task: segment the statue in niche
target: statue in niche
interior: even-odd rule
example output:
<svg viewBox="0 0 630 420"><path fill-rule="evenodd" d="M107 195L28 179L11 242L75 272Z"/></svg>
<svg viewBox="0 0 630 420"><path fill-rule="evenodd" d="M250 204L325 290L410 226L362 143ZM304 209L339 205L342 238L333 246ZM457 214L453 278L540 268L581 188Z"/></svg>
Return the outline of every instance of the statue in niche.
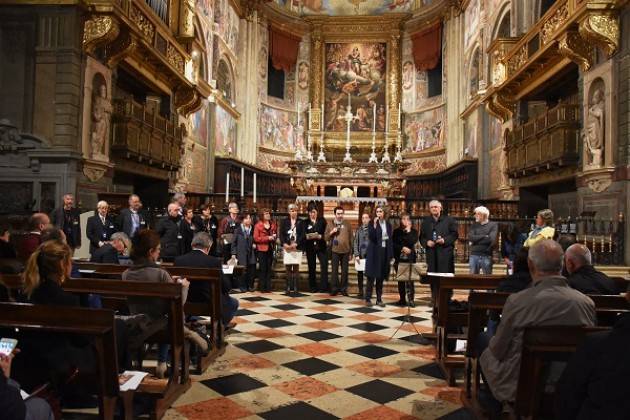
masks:
<svg viewBox="0 0 630 420"><path fill-rule="evenodd" d="M602 162L604 145L604 127L605 109L604 94L601 88L597 88L593 94L592 101L587 111L585 128L583 135L587 153L586 168L598 168L602 166Z"/></svg>
<svg viewBox="0 0 630 420"><path fill-rule="evenodd" d="M112 106L107 96L107 87L104 83L99 86L98 91L93 97L92 104L92 113L91 111L92 122L90 144L90 157L95 160L105 161L109 160L104 152L104 147L109 134L110 122L112 111Z"/></svg>

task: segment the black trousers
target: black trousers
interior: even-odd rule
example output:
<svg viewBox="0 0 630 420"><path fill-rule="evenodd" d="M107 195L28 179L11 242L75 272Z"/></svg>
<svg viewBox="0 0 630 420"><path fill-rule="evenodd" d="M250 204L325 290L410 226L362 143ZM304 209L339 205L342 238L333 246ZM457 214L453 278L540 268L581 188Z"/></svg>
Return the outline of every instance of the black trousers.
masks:
<svg viewBox="0 0 630 420"><path fill-rule="evenodd" d="M358 290L359 294L362 294L363 292L364 274L364 272L363 271L359 271L357 272L357 276Z"/></svg>
<svg viewBox="0 0 630 420"><path fill-rule="evenodd" d="M267 291L271 291L271 272L273 260L273 251L271 248L267 251L262 252L257 250L257 254L259 266L259 286L260 290Z"/></svg>
<svg viewBox="0 0 630 420"><path fill-rule="evenodd" d="M332 288L333 292L347 292L348 283L348 279L349 253L341 254L332 252L332 275L331 279L332 283ZM341 282L339 282L339 265L341 265Z"/></svg>
<svg viewBox="0 0 630 420"><path fill-rule="evenodd" d="M411 302L413 302L415 294L414 285L413 281L398 281L398 288L400 300L401 302L405 302L408 300Z"/></svg>
<svg viewBox="0 0 630 420"><path fill-rule="evenodd" d="M365 299L367 301L371 300L374 284L376 284L376 297L377 301L381 301L382 299L383 284L384 280L383 278L377 278L375 279L371 277L367 277L367 286L366 290Z"/></svg>
<svg viewBox="0 0 630 420"><path fill-rule="evenodd" d="M256 272L256 264L247 264L245 271L241 275L237 286L241 290L253 289L255 276Z"/></svg>
<svg viewBox="0 0 630 420"><path fill-rule="evenodd" d="M320 266L320 276L319 291L326 291L329 289L328 280L328 260L326 250L310 250L306 252L307 256L309 288L312 290L318 289L316 276L317 266L317 260L319 260Z"/></svg>

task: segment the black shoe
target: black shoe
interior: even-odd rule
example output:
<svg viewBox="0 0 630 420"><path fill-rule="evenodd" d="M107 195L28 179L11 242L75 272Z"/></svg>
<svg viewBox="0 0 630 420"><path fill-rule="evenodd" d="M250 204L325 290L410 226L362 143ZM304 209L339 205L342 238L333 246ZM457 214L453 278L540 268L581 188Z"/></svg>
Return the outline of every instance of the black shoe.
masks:
<svg viewBox="0 0 630 420"><path fill-rule="evenodd" d="M373 305L371 301L372 300L366 300L366 306L368 307L372 307Z"/></svg>
<svg viewBox="0 0 630 420"><path fill-rule="evenodd" d="M356 297L359 299L364 299L365 296L364 295L363 291L359 291L359 292Z"/></svg>
<svg viewBox="0 0 630 420"><path fill-rule="evenodd" d="M410 301L409 304L410 307L414 307L416 306L414 301Z"/></svg>
<svg viewBox="0 0 630 420"><path fill-rule="evenodd" d="M384 302L381 300L377 300L376 304L381 307L385 307L386 306Z"/></svg>
<svg viewBox="0 0 630 420"><path fill-rule="evenodd" d="M344 296L348 297L349 295L347 291L343 291L340 293Z"/></svg>
<svg viewBox="0 0 630 420"><path fill-rule="evenodd" d="M339 292L338 291L335 291L331 292L330 296L337 296Z"/></svg>
<svg viewBox="0 0 630 420"><path fill-rule="evenodd" d="M407 305L405 301L400 300L396 302L395 301L394 305L397 306L403 307Z"/></svg>
<svg viewBox="0 0 630 420"><path fill-rule="evenodd" d="M318 289L314 288L311 288L310 291L310 293L317 293L319 292Z"/></svg>

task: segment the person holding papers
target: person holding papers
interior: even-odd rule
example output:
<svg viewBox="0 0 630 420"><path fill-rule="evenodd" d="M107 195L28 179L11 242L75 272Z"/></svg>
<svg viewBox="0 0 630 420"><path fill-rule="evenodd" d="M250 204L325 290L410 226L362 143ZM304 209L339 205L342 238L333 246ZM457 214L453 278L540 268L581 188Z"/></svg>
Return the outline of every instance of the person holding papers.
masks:
<svg viewBox="0 0 630 420"><path fill-rule="evenodd" d="M283 261L285 266L287 279L286 284L286 294L298 293L299 273L299 265L303 254L297 248L297 231L299 222L297 205L291 203L288 207L289 217L282 220L279 232L280 242L284 251L284 257Z"/></svg>
<svg viewBox="0 0 630 420"><path fill-rule="evenodd" d="M385 304L382 300L383 281L389 277L391 261L393 263L393 253L392 238L393 232L392 225L385 218L385 212L381 205L376 208L376 216L373 222L368 225L368 231L369 241L366 260L365 273L368 278L365 300L368 307L372 306L371 299L373 286L376 284L376 304L384 308Z"/></svg>
<svg viewBox="0 0 630 420"><path fill-rule="evenodd" d="M362 214L361 219L362 223L360 227L356 230L353 245L353 252L355 259L355 268L357 271L358 293L358 298L363 300L364 296L363 284L365 265L365 259L367 255L367 250L369 242L368 227L371 218L369 213L366 212Z"/></svg>
<svg viewBox="0 0 630 420"><path fill-rule="evenodd" d="M331 295L335 296L339 293L345 296L348 296L347 288L348 284L348 270L349 260L352 259L352 229L349 223L343 219L344 211L342 207L337 206L334 210L334 218L327 226L325 234L325 239L330 242L332 254L332 291ZM341 267L341 283L339 282L338 273L339 264Z"/></svg>
<svg viewBox="0 0 630 420"><path fill-rule="evenodd" d="M416 262L416 257L415 246L418 241L418 232L412 226L409 213L403 213L400 217L400 226L393 232L393 243L395 263L395 269L398 273L398 268L399 264L412 264ZM414 307L414 286L413 281L398 281L399 300L395 305L402 306L407 306L407 296L409 306Z"/></svg>

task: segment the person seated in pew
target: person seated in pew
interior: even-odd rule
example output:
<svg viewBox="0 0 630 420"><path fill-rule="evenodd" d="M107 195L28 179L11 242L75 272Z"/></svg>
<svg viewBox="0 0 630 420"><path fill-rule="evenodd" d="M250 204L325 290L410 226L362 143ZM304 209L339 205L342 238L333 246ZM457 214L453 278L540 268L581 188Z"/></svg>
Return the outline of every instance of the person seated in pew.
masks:
<svg viewBox="0 0 630 420"><path fill-rule="evenodd" d="M95 263L104 263L126 265L130 265L131 262L128 257L130 251L131 245L130 241L126 234L122 232L116 232L111 236L110 241L97 248L91 256L90 262Z"/></svg>
<svg viewBox="0 0 630 420"><path fill-rule="evenodd" d="M495 336L488 341L487 335L482 334L479 338L480 365L484 380L495 398L505 406L515 402L519 373L524 329L533 326L592 326L596 323L595 305L589 297L569 287L565 278L560 275L562 269L563 253L559 243L545 239L537 242L529 250L528 263L533 281L533 286L520 292L510 295L504 306L500 323Z"/></svg>
<svg viewBox="0 0 630 420"><path fill-rule="evenodd" d="M4 225L0 225L0 259L13 259L17 258L16 250L14 246L10 240L11 234L9 225L2 224Z"/></svg>
<svg viewBox="0 0 630 420"><path fill-rule="evenodd" d="M50 219L46 213L35 213L29 218L28 225L29 233L23 236L19 242L16 250L18 259L24 262L26 261L42 242L41 233L51 225Z"/></svg>
<svg viewBox="0 0 630 420"><path fill-rule="evenodd" d="M22 397L19 383L11 378L11 369L12 361L15 355L20 353L17 349L9 355L0 354L0 411L4 420L54 420L54 415L50 406L46 400L38 397L31 397L26 400Z"/></svg>
<svg viewBox="0 0 630 420"><path fill-rule="evenodd" d="M593 419L620 420L630 417L630 404L628 378L630 378L630 363L628 363L628 349L630 349L630 314L623 314L610 331L605 331L588 334L583 342L578 348L570 360L556 385L555 394L555 416L556 420ZM630 287L625 296L630 303Z"/></svg>
<svg viewBox="0 0 630 420"><path fill-rule="evenodd" d="M172 283L179 282L182 286L182 305L186 302L189 286L188 280L184 278L171 277L169 273L159 267L156 263L160 256L161 245L159 235L153 230L145 229L137 232L134 238L131 254L133 265L122 273L122 281L131 281L165 283ZM134 339L130 341L130 348L134 351L139 348L147 338L161 330L165 330L168 326L167 316L169 309L163 300L158 298L136 297L128 299L129 308L132 315L143 315L147 316L147 322L141 323L141 333L134 335ZM156 368L155 376L162 379L165 375L167 367L169 344L159 344L158 349L158 364ZM184 326L184 336L198 346L205 354L208 350L208 344L206 340Z"/></svg>
<svg viewBox="0 0 630 420"><path fill-rule="evenodd" d="M210 250L212 247L212 240L209 234L205 232L198 232L194 237L191 244L192 251L175 259L174 266L178 267L215 268L220 270L222 267L222 260L220 257L210 256ZM225 327L233 328L235 324L230 323L237 311L239 306L239 301L228 294L232 286L225 276L221 275L222 286L221 307L222 315L222 321ZM206 282L194 281L190 283L188 294L188 301L193 302L209 302L211 298L211 294L210 285Z"/></svg>
<svg viewBox="0 0 630 420"><path fill-rule="evenodd" d="M566 251L564 259L566 269L569 275L567 279L571 287L585 294L602 295L615 295L621 293L614 281L605 274L595 269L592 264L592 259L590 250L582 244L572 244Z"/></svg>

